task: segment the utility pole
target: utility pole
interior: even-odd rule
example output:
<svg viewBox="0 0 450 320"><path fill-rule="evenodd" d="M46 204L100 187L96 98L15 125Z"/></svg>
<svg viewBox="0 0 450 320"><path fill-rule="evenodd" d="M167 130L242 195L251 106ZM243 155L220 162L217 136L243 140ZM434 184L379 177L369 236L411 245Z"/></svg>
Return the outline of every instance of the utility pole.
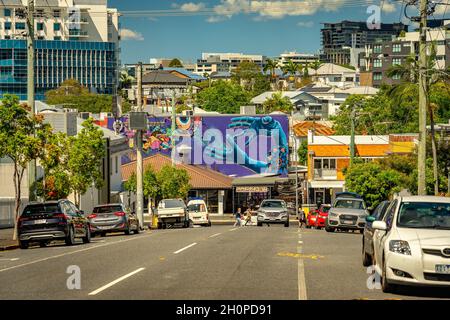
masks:
<svg viewBox="0 0 450 320"><path fill-rule="evenodd" d="M428 94L427 81L427 59L426 40L427 18L428 0L420 0L420 24L419 31L420 35L419 44L419 130L420 134L419 138L418 159L418 195L426 195L426 142L427 130L426 126L427 116Z"/></svg>
<svg viewBox="0 0 450 320"><path fill-rule="evenodd" d="M351 130L350 149L350 166L353 165L354 160L355 156L355 120L356 114L355 105L352 106L351 117Z"/></svg>
<svg viewBox="0 0 450 320"><path fill-rule="evenodd" d="M34 68L35 57L34 34L34 0L28 0L27 23L28 28L27 37L27 91L28 105L31 109L32 116L34 117L36 113L35 106L35 81L34 77L35 73ZM35 181L36 183L36 159L29 162L28 171L29 199L29 201L35 201L37 198Z"/></svg>
<svg viewBox="0 0 450 320"><path fill-rule="evenodd" d="M137 154L136 163L137 167L136 170L137 190L136 194L137 198L137 206L136 210L140 225L140 228L143 228L143 219L144 221L143 212L144 197L143 192L143 151L142 130L136 130L136 142ZM141 112L143 111L142 100L142 62L139 62L137 68L137 110L135 111Z"/></svg>
<svg viewBox="0 0 450 320"><path fill-rule="evenodd" d="M172 166L175 167L176 145L175 137L176 125L176 95L175 90L173 90L172 97L172 117L171 132L172 130L171 145L172 149L171 150L171 154Z"/></svg>

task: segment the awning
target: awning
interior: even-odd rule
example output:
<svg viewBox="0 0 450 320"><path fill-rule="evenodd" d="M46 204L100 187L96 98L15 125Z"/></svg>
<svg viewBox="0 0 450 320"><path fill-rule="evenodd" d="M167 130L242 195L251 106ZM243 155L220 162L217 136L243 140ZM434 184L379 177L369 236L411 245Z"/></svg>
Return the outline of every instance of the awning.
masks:
<svg viewBox="0 0 450 320"><path fill-rule="evenodd" d="M317 189L331 189L329 188L338 189L343 189L345 184L345 181L312 181L308 184L310 184L310 188Z"/></svg>

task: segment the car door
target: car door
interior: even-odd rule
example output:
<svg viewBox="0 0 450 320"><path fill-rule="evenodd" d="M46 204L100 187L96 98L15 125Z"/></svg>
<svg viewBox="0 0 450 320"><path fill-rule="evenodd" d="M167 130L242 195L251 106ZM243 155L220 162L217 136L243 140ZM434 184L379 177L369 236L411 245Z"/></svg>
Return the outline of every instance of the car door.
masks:
<svg viewBox="0 0 450 320"><path fill-rule="evenodd" d="M381 221L385 222L387 226L387 231L378 230L374 230L374 241L375 261L377 266L381 268L382 258L384 245L388 234L390 231L398 204L398 200L394 200L386 211L385 215Z"/></svg>

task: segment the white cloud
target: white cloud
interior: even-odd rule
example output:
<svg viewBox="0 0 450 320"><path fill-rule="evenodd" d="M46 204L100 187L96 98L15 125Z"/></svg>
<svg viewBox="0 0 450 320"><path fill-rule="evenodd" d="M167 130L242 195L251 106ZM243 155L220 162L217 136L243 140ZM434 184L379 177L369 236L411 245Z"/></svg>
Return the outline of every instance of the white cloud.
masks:
<svg viewBox="0 0 450 320"><path fill-rule="evenodd" d="M385 1L382 8L382 11L386 13L392 13L397 11L397 6L393 3L389 1Z"/></svg>
<svg viewBox="0 0 450 320"><path fill-rule="evenodd" d="M450 15L450 7L447 6L450 6L450 0L443 0L439 3L441 3L441 5L437 5L436 8L434 15L437 19L443 18L448 19ZM444 16L445 13L445 18Z"/></svg>
<svg viewBox="0 0 450 320"><path fill-rule="evenodd" d="M180 8L182 11L189 12L197 12L205 9L206 7L207 6L203 3L195 3L189 2L191 3L186 3L181 5Z"/></svg>
<svg viewBox="0 0 450 320"><path fill-rule="evenodd" d="M145 39L141 33L128 29L124 28L122 29L121 30L121 39L125 41L129 40L142 41Z"/></svg>
<svg viewBox="0 0 450 320"><path fill-rule="evenodd" d="M302 22L298 22L297 25L297 26L306 28L310 28L314 26L314 22L312 21L300 21Z"/></svg>

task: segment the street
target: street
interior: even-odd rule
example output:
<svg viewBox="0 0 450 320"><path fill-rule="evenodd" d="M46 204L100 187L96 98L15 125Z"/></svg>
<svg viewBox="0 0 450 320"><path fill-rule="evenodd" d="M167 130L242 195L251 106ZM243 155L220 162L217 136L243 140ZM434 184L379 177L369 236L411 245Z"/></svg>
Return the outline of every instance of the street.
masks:
<svg viewBox="0 0 450 320"><path fill-rule="evenodd" d="M205 228L175 229L148 231L135 236L114 235L94 238L90 244L68 247L61 243L53 243L48 248L32 247L27 250L17 250L0 253L0 299L105 299L146 300L150 299L173 300L230 300L367 299L399 299L450 298L450 294L444 290L431 290L403 288L400 295L388 295L379 290L370 290L367 286L368 273L361 263L361 235L357 233L327 233L322 230L299 229L295 220L288 229L280 226L247 227L217 226ZM73 274L66 272L79 267L81 278L81 289L68 290L68 278Z"/></svg>

